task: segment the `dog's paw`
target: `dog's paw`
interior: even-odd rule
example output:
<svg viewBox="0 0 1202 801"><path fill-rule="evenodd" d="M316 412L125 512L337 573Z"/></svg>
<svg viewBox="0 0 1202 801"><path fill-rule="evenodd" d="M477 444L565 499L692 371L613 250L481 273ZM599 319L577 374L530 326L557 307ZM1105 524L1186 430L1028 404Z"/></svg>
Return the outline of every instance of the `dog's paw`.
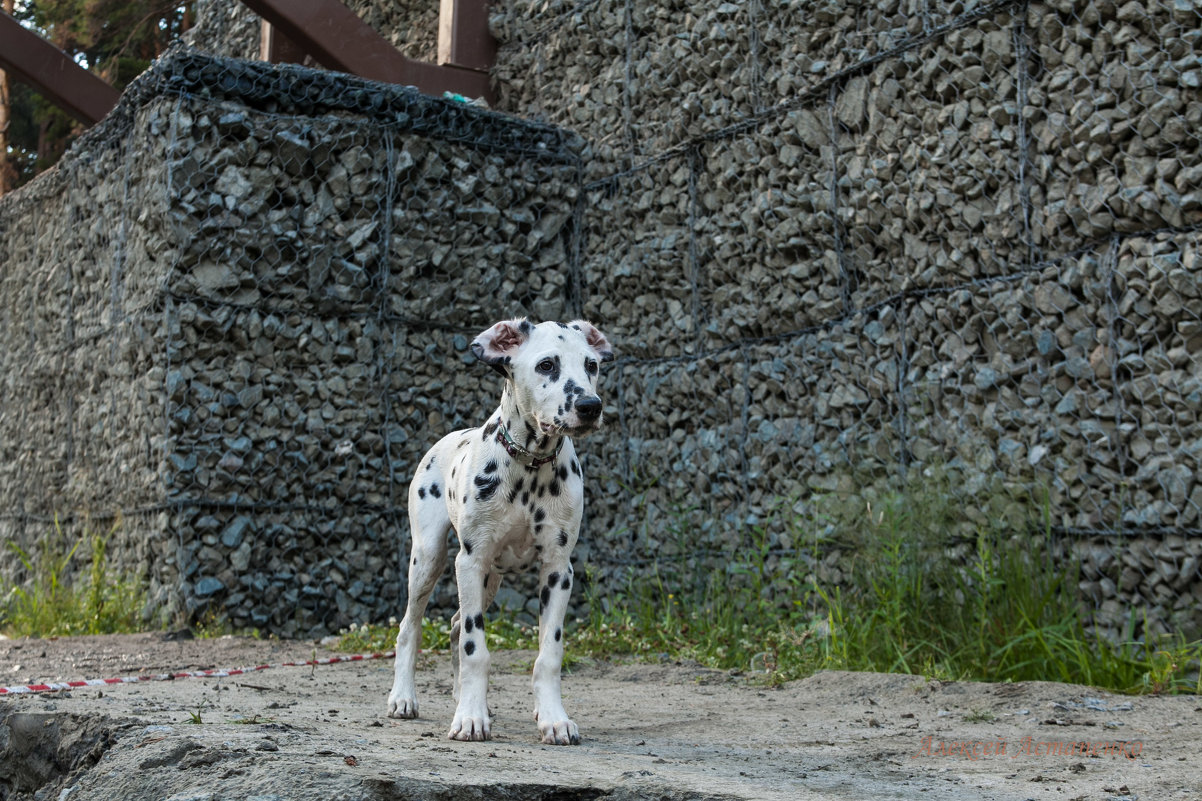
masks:
<svg viewBox="0 0 1202 801"><path fill-rule="evenodd" d="M448 734L448 739L463 741L483 741L491 739L490 719L487 713L480 715L474 715L457 711Z"/></svg>
<svg viewBox="0 0 1202 801"><path fill-rule="evenodd" d="M536 712L535 718L537 722L542 744L555 745L580 745L580 736L576 724L565 716L557 720L553 720L549 717L542 720Z"/></svg>
<svg viewBox="0 0 1202 801"><path fill-rule="evenodd" d="M390 694L388 701L388 710L387 714L389 718L412 719L418 717L418 704L416 698L412 697L403 697Z"/></svg>

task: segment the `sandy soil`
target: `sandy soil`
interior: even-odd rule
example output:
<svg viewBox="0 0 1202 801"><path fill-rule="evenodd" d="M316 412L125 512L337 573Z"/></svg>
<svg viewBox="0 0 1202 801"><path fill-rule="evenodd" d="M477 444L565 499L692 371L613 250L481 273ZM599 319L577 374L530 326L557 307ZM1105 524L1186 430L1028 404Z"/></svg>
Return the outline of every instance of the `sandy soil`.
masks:
<svg viewBox="0 0 1202 801"><path fill-rule="evenodd" d="M418 673L422 719L401 722L384 717L392 664L383 660L305 668L278 668L222 679L183 679L0 698L0 799L217 801L221 799L557 799L1051 799L1202 800L1202 701L1197 697L1124 697L1074 685L943 683L910 676L827 672L775 689L688 664L593 664L578 668L564 679L565 704L581 728L583 743L575 747L541 746L530 713L529 652L494 653L490 700L495 716L493 741L466 745L444 739L453 713L449 660L443 655L424 656ZM120 637L0 641L0 686L294 661L330 654L312 643L234 639L165 641L160 634Z"/></svg>

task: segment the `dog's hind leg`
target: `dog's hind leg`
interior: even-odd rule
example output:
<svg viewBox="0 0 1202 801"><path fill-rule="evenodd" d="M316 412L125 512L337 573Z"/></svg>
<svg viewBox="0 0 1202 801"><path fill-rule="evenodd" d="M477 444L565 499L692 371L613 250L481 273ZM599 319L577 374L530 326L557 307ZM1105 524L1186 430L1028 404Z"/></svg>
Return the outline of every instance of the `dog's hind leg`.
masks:
<svg viewBox="0 0 1202 801"><path fill-rule="evenodd" d="M396 642L396 650L394 684L388 698L388 717L413 718L418 716L415 682L416 657L421 645L422 621L429 599L446 566L447 554L447 534L451 524L444 504L435 497L431 500L427 486L419 487L416 479L410 492L409 515L412 534L412 545L408 579L408 598L405 615L400 624Z"/></svg>

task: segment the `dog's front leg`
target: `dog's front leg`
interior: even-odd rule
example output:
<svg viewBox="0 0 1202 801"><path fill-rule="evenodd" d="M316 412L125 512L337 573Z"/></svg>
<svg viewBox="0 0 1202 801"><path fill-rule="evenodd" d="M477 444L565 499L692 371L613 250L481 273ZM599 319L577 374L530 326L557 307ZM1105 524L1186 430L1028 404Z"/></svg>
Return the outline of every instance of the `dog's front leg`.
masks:
<svg viewBox="0 0 1202 801"><path fill-rule="evenodd" d="M577 726L567 715L562 703L561 676L564 649L563 636L563 625L572 583L572 569L565 553L563 559L544 563L540 575L540 595L539 654L535 662L533 673L533 687L535 698L534 716L538 726L542 742L546 744L579 744L580 740Z"/></svg>
<svg viewBox="0 0 1202 801"><path fill-rule="evenodd" d="M451 740L478 741L491 739L491 724L486 699L490 661L484 630L485 577L487 570L479 554L471 555L466 548L460 550L455 562L459 601L460 635L458 639L459 666L458 671L458 705L448 736Z"/></svg>

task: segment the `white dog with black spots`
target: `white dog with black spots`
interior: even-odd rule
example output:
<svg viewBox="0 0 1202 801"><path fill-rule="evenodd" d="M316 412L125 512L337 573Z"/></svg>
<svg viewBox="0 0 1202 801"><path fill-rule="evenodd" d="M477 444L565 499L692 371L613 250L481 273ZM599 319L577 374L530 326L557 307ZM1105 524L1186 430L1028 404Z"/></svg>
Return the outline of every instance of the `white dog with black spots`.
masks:
<svg viewBox="0 0 1202 801"><path fill-rule="evenodd" d="M485 613L499 589L502 574L538 564L540 581L539 653L533 668L534 715L543 744L579 744L579 732L562 705L563 624L573 579L570 557L578 536L583 506L583 474L571 439L597 430L602 424L602 402L596 391L601 363L613 359L613 350L605 335L587 321L531 323L523 318L496 323L471 343L474 354L506 378L499 407L482 427L453 432L440 440L421 460L407 497L412 536L407 608L397 636L394 685L388 698L388 716L411 719L419 715L414 680L416 658L421 642L421 622L430 596L446 565L448 529L457 531L461 547L454 562L460 608L452 619L451 646L457 707L448 738L473 742L491 738L491 720L486 698L490 657L484 637Z"/></svg>

